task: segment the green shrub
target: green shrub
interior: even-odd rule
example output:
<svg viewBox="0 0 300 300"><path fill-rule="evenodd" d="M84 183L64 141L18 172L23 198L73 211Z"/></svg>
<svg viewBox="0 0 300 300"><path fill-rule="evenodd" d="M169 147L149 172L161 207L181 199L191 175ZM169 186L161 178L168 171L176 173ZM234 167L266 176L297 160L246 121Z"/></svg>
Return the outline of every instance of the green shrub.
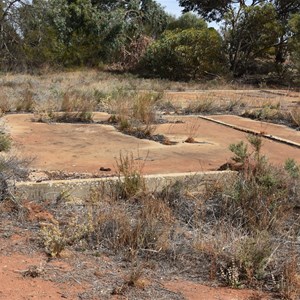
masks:
<svg viewBox="0 0 300 300"><path fill-rule="evenodd" d="M284 169L288 172L291 177L296 179L300 177L300 168L299 166L294 159L288 158L285 162Z"/></svg>
<svg viewBox="0 0 300 300"><path fill-rule="evenodd" d="M9 150L10 150L11 146L11 140L9 136L3 133L0 133L0 152L5 152Z"/></svg>
<svg viewBox="0 0 300 300"><path fill-rule="evenodd" d="M293 204L290 198L295 198L293 190L291 186L293 182L288 174L284 172L280 168L272 166L260 152L262 143L261 137L257 136L249 135L248 140L253 151L249 153L247 145L243 142L230 145L230 149L235 155L232 159L236 162L241 164L240 168L241 172L237 181L230 193L230 200L228 199L226 211L233 217L233 222L236 222L247 229L252 231L259 230L278 230L283 220L287 219L289 214L292 210Z"/></svg>
<svg viewBox="0 0 300 300"><path fill-rule="evenodd" d="M164 78L179 80L198 79L204 77L209 73L218 74L222 73L224 66L224 58L222 50L222 41L220 36L215 29L206 29L208 28L198 29L192 28L192 29L168 31L158 40L151 45L150 45L141 62L141 66L148 74Z"/></svg>

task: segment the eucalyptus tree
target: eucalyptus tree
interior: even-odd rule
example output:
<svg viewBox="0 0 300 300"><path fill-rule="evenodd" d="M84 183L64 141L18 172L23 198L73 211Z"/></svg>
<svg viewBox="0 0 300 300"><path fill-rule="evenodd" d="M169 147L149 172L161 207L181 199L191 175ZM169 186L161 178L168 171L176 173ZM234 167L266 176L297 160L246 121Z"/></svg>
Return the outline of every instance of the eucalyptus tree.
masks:
<svg viewBox="0 0 300 300"><path fill-rule="evenodd" d="M298 77L298 81L300 81L300 13L296 14L294 14L290 20L289 25L292 33L290 46L291 58L292 61L295 65L298 71L299 76Z"/></svg>
<svg viewBox="0 0 300 300"><path fill-rule="evenodd" d="M26 2L19 0L2 0L0 3L0 69L3 70L11 69L19 65L22 58L21 47L21 39L18 33L18 25L16 21L16 17L18 8L26 3Z"/></svg>
<svg viewBox="0 0 300 300"><path fill-rule="evenodd" d="M189 12L181 15L180 17L170 21L167 27L168 30L181 29L183 29L181 30L193 28L200 29L208 27L204 19L199 17L196 15Z"/></svg>
<svg viewBox="0 0 300 300"><path fill-rule="evenodd" d="M206 20L221 23L221 26L225 44L225 48L227 52L231 70L236 75L241 75L247 72L251 72L251 66L258 62L265 61L271 61L275 69L281 70L284 63L288 57L288 43L291 36L289 21L292 15L300 11L300 0L221 0L178 0L184 11L195 11Z"/></svg>
<svg viewBox="0 0 300 300"><path fill-rule="evenodd" d="M222 49L222 38L214 28L207 28L206 24L201 28L193 28L168 30L157 40L149 46L142 61L141 67L146 75L177 80L197 80L221 74L225 71L225 61Z"/></svg>

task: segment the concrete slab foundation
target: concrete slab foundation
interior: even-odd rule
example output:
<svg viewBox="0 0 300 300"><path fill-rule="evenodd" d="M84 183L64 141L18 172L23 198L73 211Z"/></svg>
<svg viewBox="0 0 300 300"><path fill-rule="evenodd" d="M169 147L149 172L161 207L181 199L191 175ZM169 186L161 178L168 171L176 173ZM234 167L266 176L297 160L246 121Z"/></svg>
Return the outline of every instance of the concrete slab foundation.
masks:
<svg viewBox="0 0 300 300"><path fill-rule="evenodd" d="M61 180L54 181L34 182L18 182L12 185L10 191L22 199L26 199L30 201L57 201L59 198L64 196L71 197L75 200L87 199L92 191L101 189L101 191L108 192L112 191L118 181L123 179L115 176L110 178ZM150 191L160 191L165 187L173 184L177 181L190 182L200 190L204 190L207 186L218 183L219 184L227 184L233 181L237 174L236 172L228 171L214 171L210 172L183 173L171 174L149 175L144 176L146 189Z"/></svg>

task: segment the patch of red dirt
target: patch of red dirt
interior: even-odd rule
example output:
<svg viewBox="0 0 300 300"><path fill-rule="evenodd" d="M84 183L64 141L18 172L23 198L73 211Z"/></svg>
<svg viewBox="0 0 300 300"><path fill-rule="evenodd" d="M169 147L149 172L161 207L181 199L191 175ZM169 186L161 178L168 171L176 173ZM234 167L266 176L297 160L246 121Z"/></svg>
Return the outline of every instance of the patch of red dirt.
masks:
<svg viewBox="0 0 300 300"><path fill-rule="evenodd" d="M22 203L23 207L27 210L27 217L28 221L45 221L53 223L55 223L55 220L52 214L47 211L40 205L34 202L24 201Z"/></svg>
<svg viewBox="0 0 300 300"><path fill-rule="evenodd" d="M31 257L15 253L9 256L0 256L0 299L22 300L27 299L36 299L38 300L43 299L60 300L64 298L71 299L77 299L76 295L85 288L76 283L60 284L44 280L38 277L35 278L22 276L32 266L42 267L45 262L45 257Z"/></svg>
<svg viewBox="0 0 300 300"><path fill-rule="evenodd" d="M167 282L163 285L168 289L176 293L180 293L188 300L246 300L255 299L266 300L270 299L268 295L253 291L249 290L242 290L226 288L218 287L219 288L211 287L207 286L193 282L187 281L179 280L177 281L173 281Z"/></svg>

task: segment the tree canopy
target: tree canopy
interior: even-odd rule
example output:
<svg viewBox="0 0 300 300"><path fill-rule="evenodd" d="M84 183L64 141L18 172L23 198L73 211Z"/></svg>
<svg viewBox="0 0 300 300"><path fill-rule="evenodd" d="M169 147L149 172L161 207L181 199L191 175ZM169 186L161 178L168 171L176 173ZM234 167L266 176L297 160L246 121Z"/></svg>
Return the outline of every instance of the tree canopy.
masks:
<svg viewBox="0 0 300 300"><path fill-rule="evenodd" d="M166 13L163 7L154 0L1 0L0 5L0 70L30 70L47 66L58 68L78 66L100 66L105 65L117 70L139 72L143 74L184 80L204 78L209 74L232 76L242 78L249 76L276 77L281 83L283 78L293 78L286 74L299 77L300 67L300 20L300 0L177 0L186 13L177 18ZM209 28L208 20L219 23L219 30Z"/></svg>
<svg viewBox="0 0 300 300"><path fill-rule="evenodd" d="M235 0L231 1L225 0L179 0L179 4L184 8L184 11L193 11L197 13L206 20L211 21L215 21L221 24L225 48L227 53L231 70L235 76L241 76L248 73L271 72L275 72L283 74L286 70L285 66L289 56L289 45L292 41L292 37L290 24L290 20L295 13L299 13L300 7L300 0ZM263 68L262 65L269 65Z"/></svg>

